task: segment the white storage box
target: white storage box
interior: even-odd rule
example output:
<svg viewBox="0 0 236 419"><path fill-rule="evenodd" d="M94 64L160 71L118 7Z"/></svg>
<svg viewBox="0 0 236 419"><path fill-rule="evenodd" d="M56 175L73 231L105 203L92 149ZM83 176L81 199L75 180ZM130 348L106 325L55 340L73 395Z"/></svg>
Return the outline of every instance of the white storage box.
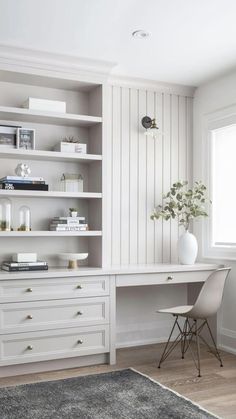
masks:
<svg viewBox="0 0 236 419"><path fill-rule="evenodd" d="M64 192L83 192L83 180L81 179L63 179L65 180L61 180L61 190Z"/></svg>
<svg viewBox="0 0 236 419"><path fill-rule="evenodd" d="M60 101L41 99L29 97L25 103L24 101L23 107L29 109L34 110L63 113L66 113L66 102Z"/></svg>
<svg viewBox="0 0 236 419"><path fill-rule="evenodd" d="M13 254L12 259L13 262L37 262L37 254L35 253L15 253L17 254Z"/></svg>
<svg viewBox="0 0 236 419"><path fill-rule="evenodd" d="M82 143L64 142L62 141L55 146L54 150L66 153L79 153L86 154L87 152L87 144Z"/></svg>

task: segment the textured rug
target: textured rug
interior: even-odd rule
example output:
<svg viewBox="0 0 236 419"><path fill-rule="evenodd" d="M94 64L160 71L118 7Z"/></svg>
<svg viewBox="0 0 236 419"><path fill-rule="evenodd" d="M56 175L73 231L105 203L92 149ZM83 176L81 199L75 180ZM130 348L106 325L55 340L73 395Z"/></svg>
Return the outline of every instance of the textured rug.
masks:
<svg viewBox="0 0 236 419"><path fill-rule="evenodd" d="M130 369L125 370L54 381L0 388L0 419L7 419L119 419L192 419L208 419L217 417L202 409L188 400L169 390L150 379Z"/></svg>

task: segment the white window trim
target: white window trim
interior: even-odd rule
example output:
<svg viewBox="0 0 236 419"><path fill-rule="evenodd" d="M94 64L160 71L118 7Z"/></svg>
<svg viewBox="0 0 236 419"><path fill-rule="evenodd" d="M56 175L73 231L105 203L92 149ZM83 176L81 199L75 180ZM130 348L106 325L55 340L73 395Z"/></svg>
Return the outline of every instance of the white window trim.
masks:
<svg viewBox="0 0 236 419"><path fill-rule="evenodd" d="M216 129L231 125L236 124L236 105L231 106L206 115L205 117L203 133L203 146L202 161L205 162L204 167L204 183L206 184L210 198L213 195L213 184L212 173L213 169L212 164L212 131ZM225 260L236 260L236 244L222 245L213 245L212 241L212 208L211 204L207 204L207 211L209 216L204 219L202 225L202 254L203 258L213 259L215 258Z"/></svg>

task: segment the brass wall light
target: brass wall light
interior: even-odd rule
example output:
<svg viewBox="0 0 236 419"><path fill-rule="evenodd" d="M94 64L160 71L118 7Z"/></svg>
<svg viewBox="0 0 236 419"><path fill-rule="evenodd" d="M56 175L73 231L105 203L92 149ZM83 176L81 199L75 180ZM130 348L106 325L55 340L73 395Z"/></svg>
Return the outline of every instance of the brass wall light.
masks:
<svg viewBox="0 0 236 419"><path fill-rule="evenodd" d="M144 116L141 121L142 125L146 130L146 135L149 136L150 136L155 139L157 136L159 132L159 128L157 126L155 118L153 118L153 119L148 116Z"/></svg>

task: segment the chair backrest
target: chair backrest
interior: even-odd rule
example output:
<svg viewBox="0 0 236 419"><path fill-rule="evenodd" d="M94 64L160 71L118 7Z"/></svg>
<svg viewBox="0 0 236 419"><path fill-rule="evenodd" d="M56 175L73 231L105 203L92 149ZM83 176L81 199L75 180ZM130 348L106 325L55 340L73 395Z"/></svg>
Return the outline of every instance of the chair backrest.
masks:
<svg viewBox="0 0 236 419"><path fill-rule="evenodd" d="M190 317L198 319L199 318L207 318L217 313L217 312L220 307L222 300L224 287L226 279L231 269L232 268L226 267L228 268L222 268L218 269L211 273L205 282L193 307L189 313L188 313Z"/></svg>

